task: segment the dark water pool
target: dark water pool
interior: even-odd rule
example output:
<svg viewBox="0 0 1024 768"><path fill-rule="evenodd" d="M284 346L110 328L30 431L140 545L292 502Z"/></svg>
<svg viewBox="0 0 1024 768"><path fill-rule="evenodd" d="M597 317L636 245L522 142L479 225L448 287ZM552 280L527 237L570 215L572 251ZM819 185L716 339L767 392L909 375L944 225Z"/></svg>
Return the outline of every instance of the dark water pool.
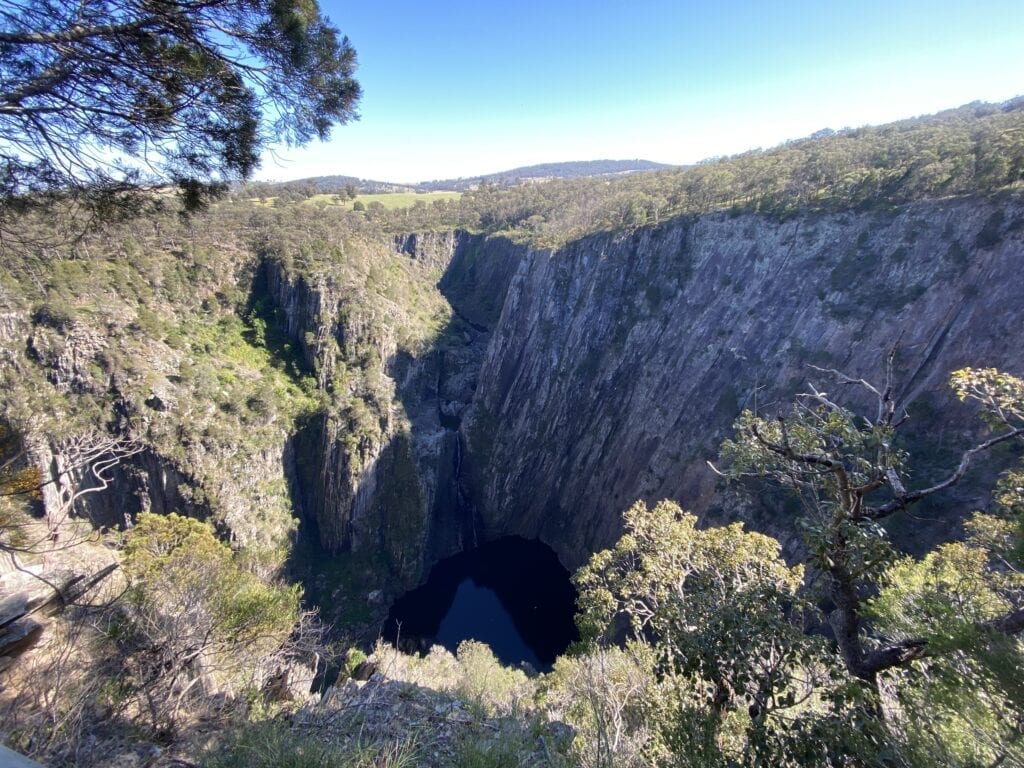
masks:
<svg viewBox="0 0 1024 768"><path fill-rule="evenodd" d="M392 608L383 632L385 639L399 642L403 648L425 648L437 643L454 652L462 640L473 639L487 643L505 665L515 665L525 661L540 671L549 670L555 658L578 636L573 620L576 592L552 550L540 542L511 537L485 544L474 550L451 557L434 566L425 585L397 599Z"/></svg>

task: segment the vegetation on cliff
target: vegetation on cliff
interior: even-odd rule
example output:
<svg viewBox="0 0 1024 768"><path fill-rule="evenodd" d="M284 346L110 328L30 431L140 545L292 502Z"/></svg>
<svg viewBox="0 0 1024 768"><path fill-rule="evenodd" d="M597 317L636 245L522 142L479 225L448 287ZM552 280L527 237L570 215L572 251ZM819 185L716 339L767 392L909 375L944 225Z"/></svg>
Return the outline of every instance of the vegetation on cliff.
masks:
<svg viewBox="0 0 1024 768"><path fill-rule="evenodd" d="M441 428L417 443L411 407L422 407L431 423L459 419L420 393L440 390L444 364L458 364L501 314L504 294L477 285L465 320L438 287L448 256L395 240L393 234L461 227L551 247L595 231L622 231L681 215L747 213L774 219L833 211L878 210L932 197L1012 192L1024 174L1021 103L973 106L891 126L846 131L677 171L500 189L485 186L452 200L395 209L346 210L327 201L264 204L235 197L185 221L167 213L102 226L73 239L50 238L48 218L33 210L16 220L23 237L4 246L0 286L0 550L45 577L71 551L121 562L126 592L66 611L47 626L45 665L0 672L19 676L1 697L12 744L67 764L103 761L86 737L90 723L104 722L100 744L165 743L186 759L227 766L263 759L348 764L435 760L433 739L449 733L439 765L923 765L937 753L949 765L1012 764L1021 758L1019 647L1020 473L1002 479L991 514L974 516L964 537L915 559L896 552L877 523L923 498L883 389L880 416L866 420L820 391L778 421L747 413L725 446L723 471L775 479L798 509L807 564L786 563L780 541L737 525L704 529L671 502L629 508L625 536L580 572L582 627L590 639L541 678L502 668L479 646L423 661L380 648L366 665L317 704L308 701L312 672L299 663L317 653L336 662L348 647L325 647L286 579L300 513L328 550L360 549L364 559L329 561L344 577L316 587L323 602L365 620L369 588L412 580L423 570L428 519L420 464L446 435ZM982 403L1003 449L1020 435L1020 380L988 370L959 376L959 393ZM962 269L968 249L993 249L1020 223L998 209L977 232L977 242L951 242L943 269ZM869 232L827 264L837 295L869 264ZM408 703L407 728L366 744L374 690L399 714ZM77 518L40 523L40 499L55 488L65 493ZM628 311L657 313L664 297L655 273ZM674 253L674 290L696 278L685 252ZM109 446L90 460L57 461L75 446ZM451 277L462 286L488 273L466 260ZM322 516L302 496L310 487L336 505ZM615 352L626 348L630 328L607 329ZM740 398L724 391L715 411L737 413ZM850 290L850 300L868 306L883 293ZM488 434L499 426L483 415L471 428ZM568 298L573 275L554 276Z"/></svg>
<svg viewBox="0 0 1024 768"><path fill-rule="evenodd" d="M710 160L682 169L627 176L613 181L594 179L518 187L507 191L484 187L463 197L460 205L478 212L480 226L489 231L507 231L546 245L557 245L597 230L614 230L661 223L674 216L703 214L718 210L783 218L800 211L883 210L915 200L975 193L991 193L1024 180L1024 101L1019 99L1000 105L976 104L925 117L880 126L849 129L790 142L778 147Z"/></svg>
<svg viewBox="0 0 1024 768"><path fill-rule="evenodd" d="M386 231L414 231L455 227L504 234L539 246L556 247L595 231L616 231L661 223L673 217L723 211L761 214L782 220L800 211L884 211L917 200L972 194L991 194L1024 181L1024 100L1017 99L1001 104L972 104L940 113L884 125L824 132L772 148L724 158L713 158L693 166L607 178L568 179L506 188L484 182L455 200L418 201L397 214L372 205L355 221L357 226L380 226Z"/></svg>
<svg viewBox="0 0 1024 768"><path fill-rule="evenodd" d="M722 446L730 478L761 477L779 482L800 501L803 512L797 523L803 535L808 569L786 566L776 540L743 529L741 524L703 530L672 501L648 509L641 501L625 514L626 532L613 549L599 553L579 572L581 628L600 646L626 637L657 658L656 678L671 703L655 717L659 728L648 734L648 756L667 750L691 765L967 765L1017 763L1024 758L1017 714L1021 701L1019 668L1024 652L1024 586L1013 550L1019 549L1022 519L1005 492L1017 474L1005 475L994 514L974 514L963 542L945 544L920 559L897 555L877 521L959 481L973 458L1024 433L1024 381L993 371L963 370L952 379L961 396L979 402L995 434L968 450L945 481L908 491L911 458L901 448L891 386L881 389L840 377L837 384L867 385L877 397L878 414L865 417L835 403L836 397L812 389L788 416L769 421L747 411L736 423L736 437Z"/></svg>

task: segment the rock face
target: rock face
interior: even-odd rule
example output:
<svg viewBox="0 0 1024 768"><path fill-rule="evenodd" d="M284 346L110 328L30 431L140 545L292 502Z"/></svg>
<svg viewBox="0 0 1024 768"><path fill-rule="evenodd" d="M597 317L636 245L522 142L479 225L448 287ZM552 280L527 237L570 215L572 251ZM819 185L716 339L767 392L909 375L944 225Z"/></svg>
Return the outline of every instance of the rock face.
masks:
<svg viewBox="0 0 1024 768"><path fill-rule="evenodd" d="M432 561L470 545L472 526L463 518L456 480L461 450L458 428L463 412L469 407L487 340L486 329L468 318L451 317L432 345L398 344L404 328L399 306L390 313L380 298L365 295L372 278L356 277L328 266L314 276L289 270L280 261L268 260L264 265L267 292L282 315L287 335L297 342L320 387L331 396L332 405L316 416L296 438L298 491L305 517L315 524L321 545L328 551L354 550L382 554L389 571L401 583L414 584ZM459 232L410 234L394 239L391 251L373 256L378 261L408 261L396 272L420 287L427 287L439 305L447 307L434 285L445 269L462 262L484 241ZM495 319L501 300L489 309Z"/></svg>
<svg viewBox="0 0 1024 768"><path fill-rule="evenodd" d="M945 383L950 371L968 364L1024 373L1019 272L1024 261L1024 203L1019 196L921 202L892 211L802 215L784 221L723 213L681 219L629 232L591 235L553 251L466 232L413 233L382 240L356 233L319 244L229 258L203 289L210 295L174 333L124 306L116 290L106 310L62 314L59 306L0 311L0 363L10 382L33 381L57 403L107 399L114 433L148 436L146 445L112 470L109 490L84 496L75 510L100 525L115 525L139 511L180 511L214 520L242 544L288 550L295 510L301 513L329 554L353 550L370 555L368 592L382 588L384 600L424 579L431 563L481 541L508 535L542 539L572 568L617 538L621 512L636 500L670 498L714 523L741 518L777 537L794 528L778 503L741 508L721 494L707 465L742 407L773 412L811 380L830 385L810 364L877 379L886 353L898 340L897 396L926 434L935 467L944 467L979 421L969 408L953 403ZM251 287L245 332L255 339L240 358L269 352L271 330L285 337L273 368L231 357L243 334L228 334ZM972 507L967 503L937 511L935 523L915 525L911 539L949 538L951 520ZM45 477L62 477L56 442L40 443L36 458ZM276 410L269 401L301 386L305 406ZM153 328L146 344L132 346L134 321ZM45 409L24 396L24 414ZM211 371L210 358L232 369Z"/></svg>
<svg viewBox="0 0 1024 768"><path fill-rule="evenodd" d="M141 512L177 512L212 521L223 535L258 552L268 570L284 561L294 524L288 490L294 465L293 418L298 391L288 389L286 375L270 367L271 353L243 340L244 321L235 314L247 292L252 254L233 254L222 260L239 268L208 276L207 284L194 286L194 304L176 307L149 296L149 310L122 283L100 283L104 289L68 282L68 307L52 300L34 306L24 283L25 296L13 291L3 297L10 310L0 313L0 378L4 381L3 419L18 430L43 481L39 507L56 529L71 512L101 527L125 526ZM145 276L135 273L136 285L147 290L159 285L158 268ZM152 251L153 264L173 265L175 256ZM102 275L103 255L87 268ZM213 295L220 288L233 295L222 302Z"/></svg>
<svg viewBox="0 0 1024 768"><path fill-rule="evenodd" d="M595 234L553 251L457 232L396 237L392 252L428 270L451 307L451 321L433 344L411 355L354 309L349 296L326 279L316 284L269 269L269 288L323 388L331 388L331 373L358 348L372 347L383 362L376 394L362 394L380 427L360 433L346 410L327 414L296 440L307 463L302 498L326 548L381 551L406 585L423 579L430 564L473 543L506 535L540 538L554 548L566 566L575 567L620 535L620 513L637 499L671 498L715 523L744 517L754 526L780 536L791 529L771 512L726 506L707 465L742 408L778 409L810 381L829 384L810 364L872 378L880 376L886 352L898 341L897 397L927 426L941 422L951 447L978 423L970 410L952 401L945 383L951 371L966 364L1024 371L1024 347L1017 319L1024 307L1014 276L1024 259L1024 209L1018 199L1002 198L919 203L891 212L800 216L783 222L755 216L707 215L622 234ZM915 536L949 537L948 514L929 529L915 528Z"/></svg>
<svg viewBox="0 0 1024 768"><path fill-rule="evenodd" d="M45 444L35 447L35 458L43 477L52 478L52 482L45 485L41 492L44 509L51 515L57 513L72 495L76 496L73 507L75 515L86 518L97 527L118 527L142 512L162 514L177 512L201 519L209 518L212 514L206 505L195 501L191 489L198 484L196 479L186 475L172 463L148 448L134 453L105 472L107 480L105 484L52 446ZM113 455L101 454L101 461Z"/></svg>
<svg viewBox="0 0 1024 768"><path fill-rule="evenodd" d="M359 534L369 534L370 505L376 485L377 465L385 446L395 432L391 408L379 408L380 423L359 434L347 414L334 411L317 414L296 438L300 458L299 493L305 513L317 526L321 542L327 550L336 550L370 542ZM298 346L307 366L314 372L319 389L331 391L339 363L355 353L355 347L365 344L374 346L382 359L395 355L394 339L388 335L372 336L363 322L344 313L344 291L327 275L312 278L291 273L278 262L268 261L262 265L266 289L283 318L286 333Z"/></svg>
<svg viewBox="0 0 1024 768"><path fill-rule="evenodd" d="M969 364L1024 372L1024 346L1019 321L1024 305L1016 276L1024 260L1024 217L1019 200L973 200L915 204L892 213L803 216L781 223L754 216L710 215L617 235L594 235L555 251L531 250L521 259L507 290L481 369L472 407L461 428L464 441L462 483L486 539L511 534L545 540L571 568L618 537L620 512L636 500L670 498L718 520L736 516L715 502L715 477L705 466L741 408L786 403L810 379L829 382L806 366L811 363L877 379L885 352L899 340L898 399L903 404L936 402L961 430L977 419L951 402L945 382L952 370ZM497 244L481 260L509 266L508 244ZM771 531L771 520L751 521Z"/></svg>
<svg viewBox="0 0 1024 768"><path fill-rule="evenodd" d="M252 287L254 305L264 302L320 391L318 408L299 425L270 425L263 443L234 458L239 436L194 438L175 461L148 448L117 467L110 493L85 497L78 512L109 526L140 510L181 511L215 518L244 543L287 540L292 504L314 526L324 550L368 552L383 573L384 599L423 579L431 563L481 541L511 535L542 539L572 568L619 536L621 512L636 500L670 498L714 523L739 518L777 537L793 529L779 505L741 508L719 493L707 465L741 408L779 409L810 380L830 385L810 364L877 379L886 351L899 341L898 398L929 433L928 442L947 460L978 422L971 410L951 401L945 382L951 370L970 364L1024 373L1019 272L1024 259L1024 205L1018 196L922 202L893 211L803 215L782 222L759 216L705 215L623 233L591 235L553 251L462 232L415 233L373 243L343 243L326 255L262 255ZM0 314L0 340L14 339L61 394L95 394L124 384L97 376L95 363L110 345L96 329L54 317L31 328L26 315ZM167 348L160 353L141 413L152 432L173 414L183 352ZM948 538L952 511L913 531L918 538ZM272 504L283 506L270 523L251 524ZM42 449L38 461L52 475L53 451ZM163 450L177 446L170 432Z"/></svg>
<svg viewBox="0 0 1024 768"><path fill-rule="evenodd" d="M283 329L299 348L319 387L331 396L332 405L314 418L295 438L298 494L305 518L316 525L320 545L330 552L352 550L382 554L388 569L400 584L414 585L434 561L471 546L480 535L460 480L462 457L461 422L472 401L492 328L497 323L507 289L527 249L504 240L492 240L459 232L409 234L395 238L389 252L374 255L376 262L406 261L398 272L434 294L436 301L447 309L447 320L429 345L399 344L404 318L389 316L378 322L382 298L365 295L371 281L330 263L317 270L293 270L280 260L266 259L256 289L265 291L281 315Z"/></svg>

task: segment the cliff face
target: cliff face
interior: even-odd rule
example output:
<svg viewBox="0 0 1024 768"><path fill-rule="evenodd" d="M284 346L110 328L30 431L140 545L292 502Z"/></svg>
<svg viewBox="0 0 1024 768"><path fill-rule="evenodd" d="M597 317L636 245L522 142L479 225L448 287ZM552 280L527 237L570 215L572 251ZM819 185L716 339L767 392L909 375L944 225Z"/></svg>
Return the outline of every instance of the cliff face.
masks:
<svg viewBox="0 0 1024 768"><path fill-rule="evenodd" d="M209 400L212 381L227 386L233 379L258 380L260 374L242 365L219 381L195 371L197 358L150 339L133 339L132 371L109 373L110 358L124 341L125 329L79 321L59 330L22 319L14 336L2 340L15 345L23 333L25 357L11 354L12 346L5 346L7 372L19 387L10 390L8 404L37 415L23 427L31 456L46 482L41 490L42 508L51 519L61 519L70 511L100 527L125 526L140 512L181 513L212 521L238 544L263 552L269 560L283 558L294 526L288 492L294 466L292 441L282 403L267 401L269 391L281 396L281 389L265 382L266 392L257 392L249 380L249 398L217 393L223 402ZM40 393L53 412L23 401ZM83 413L68 415L67 402L84 402ZM87 411L89 403L109 402L110 411ZM96 422L105 415L110 420L101 428Z"/></svg>
<svg viewBox="0 0 1024 768"><path fill-rule="evenodd" d="M122 226L111 225L58 252L13 249L6 253L0 307L0 419L21 439L44 479L39 506L54 524L71 511L101 527L125 525L141 511L178 512L212 520L223 535L251 552L254 565L270 573L286 559L295 525L290 495L295 420L316 403L285 370L287 363L265 344L257 326L242 317L256 259L231 211L220 212L229 218L210 217L190 223L142 218Z"/></svg>
<svg viewBox="0 0 1024 768"><path fill-rule="evenodd" d="M316 524L322 546L329 550L380 544L372 535L380 527L371 510L382 452L397 432L396 415L390 403L394 382L381 376L381 389L369 388L357 394L355 384L336 376L347 360L358 356L362 348L373 348L380 359L388 359L396 353L394 338L387 325L378 333L373 332L366 316L351 312L345 286L331 274L300 275L290 272L279 261L267 260L261 266L263 282L257 277L257 290L262 283L279 314L285 332L298 347L307 368L313 371L319 390L337 393L344 400L339 406L316 413L294 438L298 449L298 493L306 517Z"/></svg>
<svg viewBox="0 0 1024 768"><path fill-rule="evenodd" d="M414 584L435 560L471 545L475 534L456 482L461 460L460 421L474 394L477 372L486 348L486 327L470 318L497 317L502 291L468 307L466 317L445 301L435 285L446 270L473 272L471 264L485 240L460 232L411 234L395 238L389 250L374 252L366 273L333 264L300 273L271 258L264 263L266 291L280 314L286 334L302 349L302 356L331 402L296 435L298 489L305 517L316 525L321 546L331 552L351 550L383 555L388 570L400 583ZM426 331L415 322L431 306L434 317L443 317L438 327ZM375 288L374 268L389 274ZM406 306L395 297L406 297Z"/></svg>
<svg viewBox="0 0 1024 768"><path fill-rule="evenodd" d="M1024 304L1016 277L1024 258L1024 217L1019 201L975 199L912 205L894 213L803 216L781 223L754 216L709 215L621 235L593 235L554 252L533 249L524 255L510 283L484 359L470 414L464 421L463 493L472 501L485 537L514 534L546 540L569 566L579 566L591 552L611 544L620 532L619 516L634 500L670 498L715 519L736 518L715 499L715 476L705 467L742 407L778 408L811 379L828 386L827 377L807 368L809 363L877 379L887 350L899 341L898 398L902 404L924 404L945 411L945 429L954 434L975 424L976 418L950 401L946 381L951 371L966 364L1024 371L1019 320ZM753 524L778 534L783 526L755 518ZM501 244L484 259L508 263Z"/></svg>
<svg viewBox="0 0 1024 768"><path fill-rule="evenodd" d="M107 526L145 508L210 516L245 545L287 548L295 511L311 523L328 554L352 550L376 559L366 570L395 590L419 582L434 561L481 541L512 534L545 540L571 568L617 538L621 512L637 499L672 498L714 523L739 518L782 539L793 529L779 500L743 507L721 494L707 465L742 407L776 410L810 381L830 385L810 364L877 379L886 351L899 341L898 398L910 408L935 470L945 466L978 423L975 414L951 400L945 382L951 370L968 364L1024 372L1019 316L1024 308L1016 277L1024 257L1024 207L1018 197L923 202L891 212L800 216L786 221L722 214L685 218L623 234L595 234L553 251L462 232L416 233L389 239L338 240L224 259L199 292L183 287L151 317L119 300L62 315L59 306L33 310L27 300L0 314L0 354L11 414L51 413L55 424L37 432L59 436L74 403L110 402L109 429L140 438L145 448L116 466L110 491L85 496L76 510ZM940 510L932 527L917 524L908 541L949 537L949 522L963 507ZM43 474L58 474L51 442L38 450ZM175 301L195 304L188 314Z"/></svg>
<svg viewBox="0 0 1024 768"><path fill-rule="evenodd" d="M887 351L898 341L897 397L930 433L937 472L978 420L950 397L946 383L950 371L968 364L1024 370L1024 351L1015 321L1024 304L1012 278L1024 254L1024 213L1019 202L1008 199L921 203L892 212L804 216L781 222L754 216L711 215L615 235L593 235L553 252L463 233L431 233L396 237L389 258L405 260L416 280L434 279L451 312L443 329L413 353L395 343L396 325L371 323L351 294L324 278L317 284L270 270L270 289L324 388L332 388L331 373L357 349L374 348L383 362L374 386L350 386L357 402L330 411L298 438L301 456L309 457L301 496L327 550L381 551L404 584L422 579L431 562L482 540L513 534L547 541L570 568L616 540L622 511L637 499L671 498L715 523L740 518L795 545L791 527L777 504L741 507L722 495L707 465L743 407L781 408L810 380L828 387L829 379L810 364L877 379ZM928 540L950 536L950 513L913 533ZM373 417L373 429L362 429L353 413L366 406Z"/></svg>

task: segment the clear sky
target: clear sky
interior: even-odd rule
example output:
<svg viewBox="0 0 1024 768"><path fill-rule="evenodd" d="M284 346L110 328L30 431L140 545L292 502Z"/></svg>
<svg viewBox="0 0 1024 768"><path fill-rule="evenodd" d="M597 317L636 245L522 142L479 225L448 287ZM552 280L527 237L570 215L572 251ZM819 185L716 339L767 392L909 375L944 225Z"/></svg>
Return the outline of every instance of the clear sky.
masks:
<svg viewBox="0 0 1024 768"><path fill-rule="evenodd" d="M1024 0L758 0L506 0L389 0L321 0L322 9L357 48L363 96L360 121L334 129L331 142L300 149L279 148L266 158L256 178L282 180L330 174L403 182L478 175L536 163L569 160L640 158L678 164L770 145L822 129L880 123L977 101L1001 101L1024 92Z"/></svg>

